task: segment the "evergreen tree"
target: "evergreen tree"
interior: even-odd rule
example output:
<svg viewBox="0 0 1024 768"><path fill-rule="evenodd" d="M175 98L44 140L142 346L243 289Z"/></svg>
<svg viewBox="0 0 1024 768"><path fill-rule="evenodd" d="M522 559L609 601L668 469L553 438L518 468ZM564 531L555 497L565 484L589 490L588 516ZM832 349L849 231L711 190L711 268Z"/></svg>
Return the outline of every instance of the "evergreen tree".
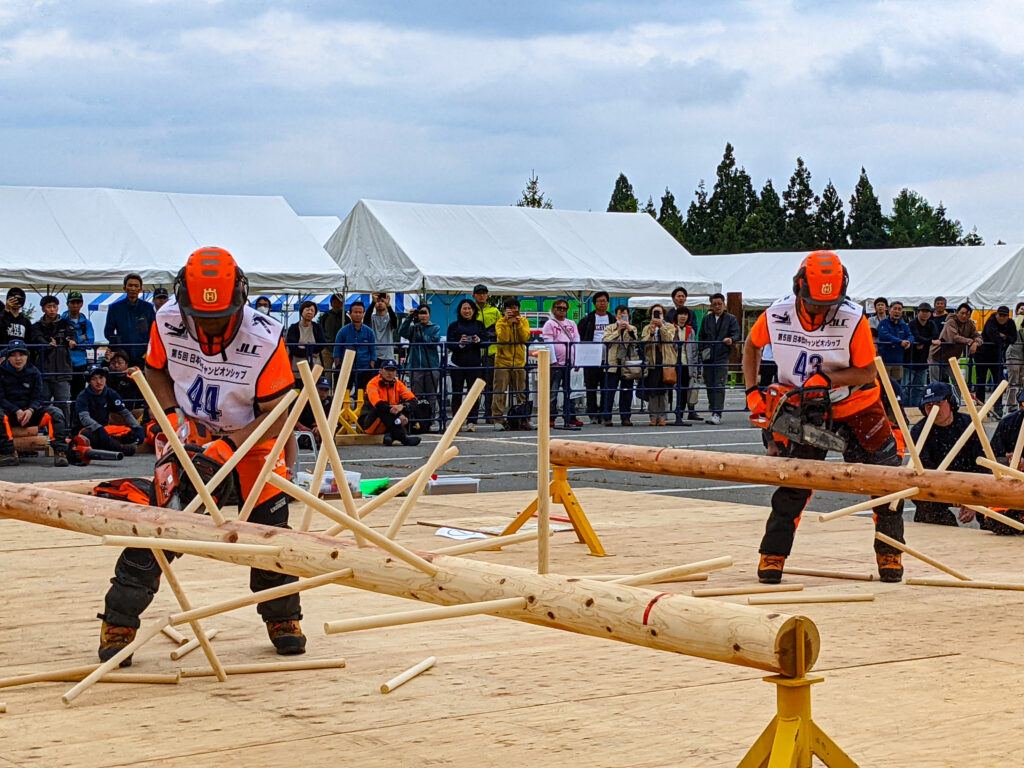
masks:
<svg viewBox="0 0 1024 768"><path fill-rule="evenodd" d="M539 190L539 179L535 172L531 170L531 175L525 188L522 193L520 200L514 204L518 207L527 207L549 209L553 207L551 201L545 198L544 194Z"/></svg>
<svg viewBox="0 0 1024 768"><path fill-rule="evenodd" d="M758 200L752 212L740 229L741 251L746 252L763 252L778 251L782 249L785 230L785 216L779 196L774 189L772 181L768 179L763 187Z"/></svg>
<svg viewBox="0 0 1024 768"><path fill-rule="evenodd" d="M609 212L632 212L634 213L638 211L638 201L632 186L625 175L626 174L620 173L615 183L614 189L607 210Z"/></svg>
<svg viewBox="0 0 1024 768"><path fill-rule="evenodd" d="M649 198L642 211L648 214L653 218L657 219L657 210L654 205L653 199L650 195Z"/></svg>
<svg viewBox="0 0 1024 768"><path fill-rule="evenodd" d="M977 231L977 227L973 227L971 232L963 237L959 244L961 245L974 246L979 246L984 245L984 241ZM1005 244L1000 241L998 244Z"/></svg>
<svg viewBox="0 0 1024 768"><path fill-rule="evenodd" d="M963 228L959 220L951 220L947 217L947 213L945 208L941 201L939 205L935 210L934 214L935 220L935 240L934 245L959 245L963 243Z"/></svg>
<svg viewBox="0 0 1024 768"><path fill-rule="evenodd" d="M885 228L885 223L880 204L864 169L862 166L859 179L850 200L850 212L847 224L847 231L850 247L855 249L884 248L889 246Z"/></svg>
<svg viewBox="0 0 1024 768"><path fill-rule="evenodd" d="M938 244L937 220L934 210L924 197L909 188L904 188L893 200L892 214L886 221L889 242L891 246L897 248L922 246Z"/></svg>
<svg viewBox="0 0 1024 768"><path fill-rule="evenodd" d="M786 226L783 246L788 250L799 251L813 249L816 241L815 223L812 211L817 207L820 201L810 188L811 176L802 159L798 156L796 168L783 195Z"/></svg>
<svg viewBox="0 0 1024 768"><path fill-rule="evenodd" d="M715 238L715 253L734 253L739 246L739 231L752 211L757 199L749 176L742 167L737 168L732 144L727 142L722 159L716 171L716 180L709 202L711 218L709 227ZM728 226L728 235L724 234Z"/></svg>
<svg viewBox="0 0 1024 768"><path fill-rule="evenodd" d="M665 193L660 200L660 208L657 219L660 224L675 238L681 241L683 225L682 216L676 204L674 196L666 186Z"/></svg>
<svg viewBox="0 0 1024 768"><path fill-rule="evenodd" d="M844 208L843 202L830 179L822 194L815 216L816 247L831 250L846 248L848 244Z"/></svg>
<svg viewBox="0 0 1024 768"><path fill-rule="evenodd" d="M710 221L710 214L708 196L704 180L702 178L695 193L695 198L689 205L686 219L682 227L682 243L692 254L709 254L714 243L709 227Z"/></svg>

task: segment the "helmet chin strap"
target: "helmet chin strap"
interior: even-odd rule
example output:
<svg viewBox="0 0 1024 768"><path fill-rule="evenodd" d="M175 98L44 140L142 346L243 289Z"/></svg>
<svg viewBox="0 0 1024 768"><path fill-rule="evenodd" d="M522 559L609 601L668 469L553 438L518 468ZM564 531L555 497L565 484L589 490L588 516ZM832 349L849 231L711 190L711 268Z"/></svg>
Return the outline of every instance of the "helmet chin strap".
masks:
<svg viewBox="0 0 1024 768"><path fill-rule="evenodd" d="M191 316L183 315L185 325L190 335L199 343L201 351L204 355L209 356L220 354L223 360L227 360L226 350L237 333L241 326L241 311L230 317L223 333L217 334L209 334L202 330Z"/></svg>
<svg viewBox="0 0 1024 768"><path fill-rule="evenodd" d="M823 313L810 313L806 308L805 302L797 295L797 315L804 330L811 331L816 331L827 325L834 319L839 309L839 305L830 306Z"/></svg>

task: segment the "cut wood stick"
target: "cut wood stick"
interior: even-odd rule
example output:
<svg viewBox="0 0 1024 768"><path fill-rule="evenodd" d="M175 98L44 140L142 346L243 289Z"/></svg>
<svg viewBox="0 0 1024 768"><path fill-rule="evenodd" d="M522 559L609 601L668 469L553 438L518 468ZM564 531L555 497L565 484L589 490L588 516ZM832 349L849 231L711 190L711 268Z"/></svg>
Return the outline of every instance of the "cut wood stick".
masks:
<svg viewBox="0 0 1024 768"><path fill-rule="evenodd" d="M351 577L353 573L351 567L339 570L243 596L196 608L180 613L172 615L170 619L173 626L200 619L296 593Z"/></svg>
<svg viewBox="0 0 1024 768"><path fill-rule="evenodd" d="M289 439L293 434L299 418L311 396L316 397L315 392L311 393L304 387L295 401L269 453L238 514L238 521L247 521L258 499L266 485L269 476L274 473L281 456Z"/></svg>
<svg viewBox="0 0 1024 768"><path fill-rule="evenodd" d="M454 530L483 534L487 536L497 538L500 534L494 530L488 530L469 527L465 525L419 520L415 524L422 526L434 528L450 528Z"/></svg>
<svg viewBox="0 0 1024 768"><path fill-rule="evenodd" d="M330 411L328 415L329 433L330 440L334 443L334 437L339 421L341 409L344 403L349 397L349 381L355 357L355 350L348 349L344 354L339 374L337 378ZM323 479L329 454L321 448L318 453L310 485L311 492L318 495ZM312 522L313 508L307 505L303 509L300 530L308 531ZM327 436L321 431L321 440L326 440ZM314 378L319 377L314 368Z"/></svg>
<svg viewBox="0 0 1024 768"><path fill-rule="evenodd" d="M980 416L958 362L956 358L951 357L948 362L952 370L952 374L961 393L986 457L993 462L997 461ZM996 391L1002 394L997 387Z"/></svg>
<svg viewBox="0 0 1024 768"><path fill-rule="evenodd" d="M924 469L917 447L910 437L910 430L900 402L896 395L891 381L880 356L876 356L874 360L875 366L878 372L878 377L889 401L893 413L903 436L906 447L910 455L912 465L916 473L923 473Z"/></svg>
<svg viewBox="0 0 1024 768"><path fill-rule="evenodd" d="M533 541L538 538L539 530L530 531L487 539L478 539L439 549L433 550L431 554L440 554L453 556L477 552L481 550L498 549L502 547L523 542ZM549 536L553 535L554 531L549 531Z"/></svg>
<svg viewBox="0 0 1024 768"><path fill-rule="evenodd" d="M226 665L223 670L229 675L255 674L304 670L343 668L347 665L345 659L339 658L331 659L310 659L295 661L286 661L231 665ZM213 671L207 668L188 668L179 670L182 678L204 677L213 676Z"/></svg>
<svg viewBox="0 0 1024 768"><path fill-rule="evenodd" d="M875 535L876 539L893 547L959 579L964 581L971 580L969 576L949 566L947 566L931 557L900 542L876 530Z"/></svg>
<svg viewBox="0 0 1024 768"><path fill-rule="evenodd" d="M1022 420L1015 443L1011 459L1008 466L1014 469L1019 469L1022 453L1024 453L1024 420Z"/></svg>
<svg viewBox="0 0 1024 768"><path fill-rule="evenodd" d="M941 472L947 469L975 432L976 428L974 420L967 426L947 455L935 470ZM981 409L977 412L980 419L984 419L999 400L1008 385L1008 381L1002 380L996 387L992 395L986 400Z"/></svg>
<svg viewBox="0 0 1024 768"><path fill-rule="evenodd" d="M7 707L6 703L2 702L0 702L0 713L6 713L7 711Z"/></svg>
<svg viewBox="0 0 1024 768"><path fill-rule="evenodd" d="M634 575L622 577L610 580L610 583L616 583L625 585L638 586L659 583L663 583L667 579L695 573L705 573L712 570L730 567L733 563L733 559L727 556L667 568Z"/></svg>
<svg viewBox="0 0 1024 768"><path fill-rule="evenodd" d="M550 455L549 451L550 439L550 350L545 347L537 352L537 396L538 400L537 431L538 440L537 449L537 513L538 525L538 559L537 572L541 574L550 572L550 510L551 502ZM563 407L569 407L566 402Z"/></svg>
<svg viewBox="0 0 1024 768"><path fill-rule="evenodd" d="M830 570L802 568L789 566L787 565L784 570L785 575L796 575L840 579L870 581L874 580L874 575Z"/></svg>
<svg viewBox="0 0 1024 768"><path fill-rule="evenodd" d="M917 486L911 488L864 501L826 514L819 514L818 518L820 523L836 519L873 508L916 495L921 491Z"/></svg>
<svg viewBox="0 0 1024 768"><path fill-rule="evenodd" d="M392 613L353 619L332 621L324 624L325 635L395 626L439 620L494 613L500 611L526 608L528 602L526 598L515 597L500 599Z"/></svg>
<svg viewBox="0 0 1024 768"><path fill-rule="evenodd" d="M670 583L700 581L708 581L708 573L697 573L672 576L667 577L655 582L650 582L651 584L662 583ZM604 582L610 582L615 580L629 577L629 574L600 574L592 575L584 574L569 578L578 579L585 579Z"/></svg>
<svg viewBox="0 0 1024 768"><path fill-rule="evenodd" d="M380 548L390 553L401 560L429 575L437 574L437 567L410 550L400 545L357 520L349 517L322 500L276 474L272 474L267 478L270 484L298 500L313 506L324 515L338 523L359 533Z"/></svg>
<svg viewBox="0 0 1024 768"><path fill-rule="evenodd" d="M76 682L82 680L97 668L99 664L81 666L21 675L0 679L0 688L5 688L43 682ZM100 682L176 684L181 677L177 674L129 673L117 671L104 676Z"/></svg>
<svg viewBox="0 0 1024 768"><path fill-rule="evenodd" d="M440 463L441 458L453 442L470 411L476 408L478 399L485 386L484 379L477 379L471 388L429 457L422 471L416 480L388 528L386 534L389 539L395 538L424 489L430 477Z"/></svg>
<svg viewBox="0 0 1024 768"><path fill-rule="evenodd" d="M177 649L171 651L170 656L171 660L179 660L200 646L200 641L197 636ZM219 629L214 629L206 632L206 640L211 640L219 634Z"/></svg>
<svg viewBox="0 0 1024 768"><path fill-rule="evenodd" d="M225 518L199 474L191 459L174 429L171 425L163 408L141 370L130 374L148 405L152 414L166 437L171 448L177 457L181 467L198 494L208 513L218 526L225 522Z"/></svg>
<svg viewBox="0 0 1024 768"><path fill-rule="evenodd" d="M136 635L135 639L109 659L98 666L64 694L61 700L65 705L69 705L80 695L119 665L126 658L131 655L154 636L160 633L162 627L168 625L168 617L156 621L150 626L140 629Z"/></svg>
<svg viewBox="0 0 1024 768"><path fill-rule="evenodd" d="M997 512L984 506L974 505L963 505L967 508L998 522L1020 531L1024 531L1024 523Z"/></svg>
<svg viewBox="0 0 1024 768"><path fill-rule="evenodd" d="M779 592L792 592L804 590L804 584L752 584L744 586L723 588L699 589L690 591L692 597L712 597Z"/></svg>
<svg viewBox="0 0 1024 768"><path fill-rule="evenodd" d="M166 626L161 629L161 632L178 645L183 645L189 641L189 638L180 632L172 626Z"/></svg>
<svg viewBox="0 0 1024 768"><path fill-rule="evenodd" d="M256 444L263 440L266 433L279 419L298 396L298 392L294 389L288 391L277 404L253 431L221 466L206 485L211 495L234 470L237 465L249 452ZM203 500L198 494L185 506L184 511L192 513L197 512Z"/></svg>
<svg viewBox="0 0 1024 768"><path fill-rule="evenodd" d="M178 539L165 539L157 537L138 537L111 535L102 537L101 543L105 545L134 548L157 549L183 553L212 554L216 555L229 554L248 555L257 554L280 554L280 546L199 541Z"/></svg>
<svg viewBox="0 0 1024 768"><path fill-rule="evenodd" d="M922 450L938 415L940 411L940 407L933 407L928 413L923 428L916 443L916 447L919 454ZM909 434L907 439L910 440Z"/></svg>
<svg viewBox="0 0 1024 768"><path fill-rule="evenodd" d="M758 595L747 597L747 605L764 605L794 603L825 603L848 602L866 602L875 600L875 594L835 594L813 593L808 592L800 594Z"/></svg>
<svg viewBox="0 0 1024 768"><path fill-rule="evenodd" d="M380 690L382 694L386 694L394 690L410 680L431 668L436 662L436 657L431 656L406 670L392 679L381 685Z"/></svg>
<svg viewBox="0 0 1024 768"><path fill-rule="evenodd" d="M966 581L935 578L910 578L905 581L909 585L915 585L960 588L983 589L1001 590L1024 591L1024 583L1012 583L974 580Z"/></svg>
<svg viewBox="0 0 1024 768"><path fill-rule="evenodd" d="M316 423L322 435L331 437L323 437L321 443L321 451L326 451L328 460L332 467L341 499L344 514L354 520L358 520L353 493L348 484L338 448L333 438L333 432L324 411L323 405L316 393L316 382L306 360L298 362L297 367L304 385L304 389L310 391L309 402ZM357 528L352 528L358 546L365 546L365 540ZM311 487L311 492L318 493L319 487ZM350 351L354 360L354 352L348 349L346 357Z"/></svg>
<svg viewBox="0 0 1024 768"><path fill-rule="evenodd" d="M999 475L1001 474L1007 477L1018 480L1024 480L1024 472L1006 465L1000 464L985 457L977 457L975 462L979 465L992 470L994 474Z"/></svg>

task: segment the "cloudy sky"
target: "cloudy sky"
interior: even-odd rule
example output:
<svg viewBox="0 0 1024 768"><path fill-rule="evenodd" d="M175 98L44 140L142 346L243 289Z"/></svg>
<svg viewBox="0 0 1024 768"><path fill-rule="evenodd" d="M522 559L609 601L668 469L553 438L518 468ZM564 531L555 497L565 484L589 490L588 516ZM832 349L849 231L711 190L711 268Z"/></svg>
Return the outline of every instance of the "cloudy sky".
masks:
<svg viewBox="0 0 1024 768"><path fill-rule="evenodd" d="M800 154L809 166L818 193L830 177L847 200L863 164L884 203L908 185L992 242L1024 242L1021 181L1024 158L1024 13L1018 0L888 2L752 0L748 2L415 0L388 3L381 0L283 2L212 0L0 0L0 184L117 187L173 191L284 195L299 213L345 215L359 197L422 202L508 204L516 200L532 169L557 208L605 210L617 173L625 172L641 198L658 198L668 185L684 208L700 178L712 180L727 140L759 188L769 176L781 192Z"/></svg>

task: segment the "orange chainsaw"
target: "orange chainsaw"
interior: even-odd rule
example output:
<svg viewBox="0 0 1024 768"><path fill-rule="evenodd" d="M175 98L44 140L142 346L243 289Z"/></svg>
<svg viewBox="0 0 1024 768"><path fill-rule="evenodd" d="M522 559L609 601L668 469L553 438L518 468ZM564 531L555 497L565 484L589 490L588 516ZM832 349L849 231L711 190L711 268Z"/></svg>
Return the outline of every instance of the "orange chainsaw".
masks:
<svg viewBox="0 0 1024 768"><path fill-rule="evenodd" d="M846 448L846 440L840 435L835 433L829 387L817 386L795 388L780 384L772 384L764 392L766 411L763 415L751 416L750 420L753 425L796 443L831 451L843 452Z"/></svg>

